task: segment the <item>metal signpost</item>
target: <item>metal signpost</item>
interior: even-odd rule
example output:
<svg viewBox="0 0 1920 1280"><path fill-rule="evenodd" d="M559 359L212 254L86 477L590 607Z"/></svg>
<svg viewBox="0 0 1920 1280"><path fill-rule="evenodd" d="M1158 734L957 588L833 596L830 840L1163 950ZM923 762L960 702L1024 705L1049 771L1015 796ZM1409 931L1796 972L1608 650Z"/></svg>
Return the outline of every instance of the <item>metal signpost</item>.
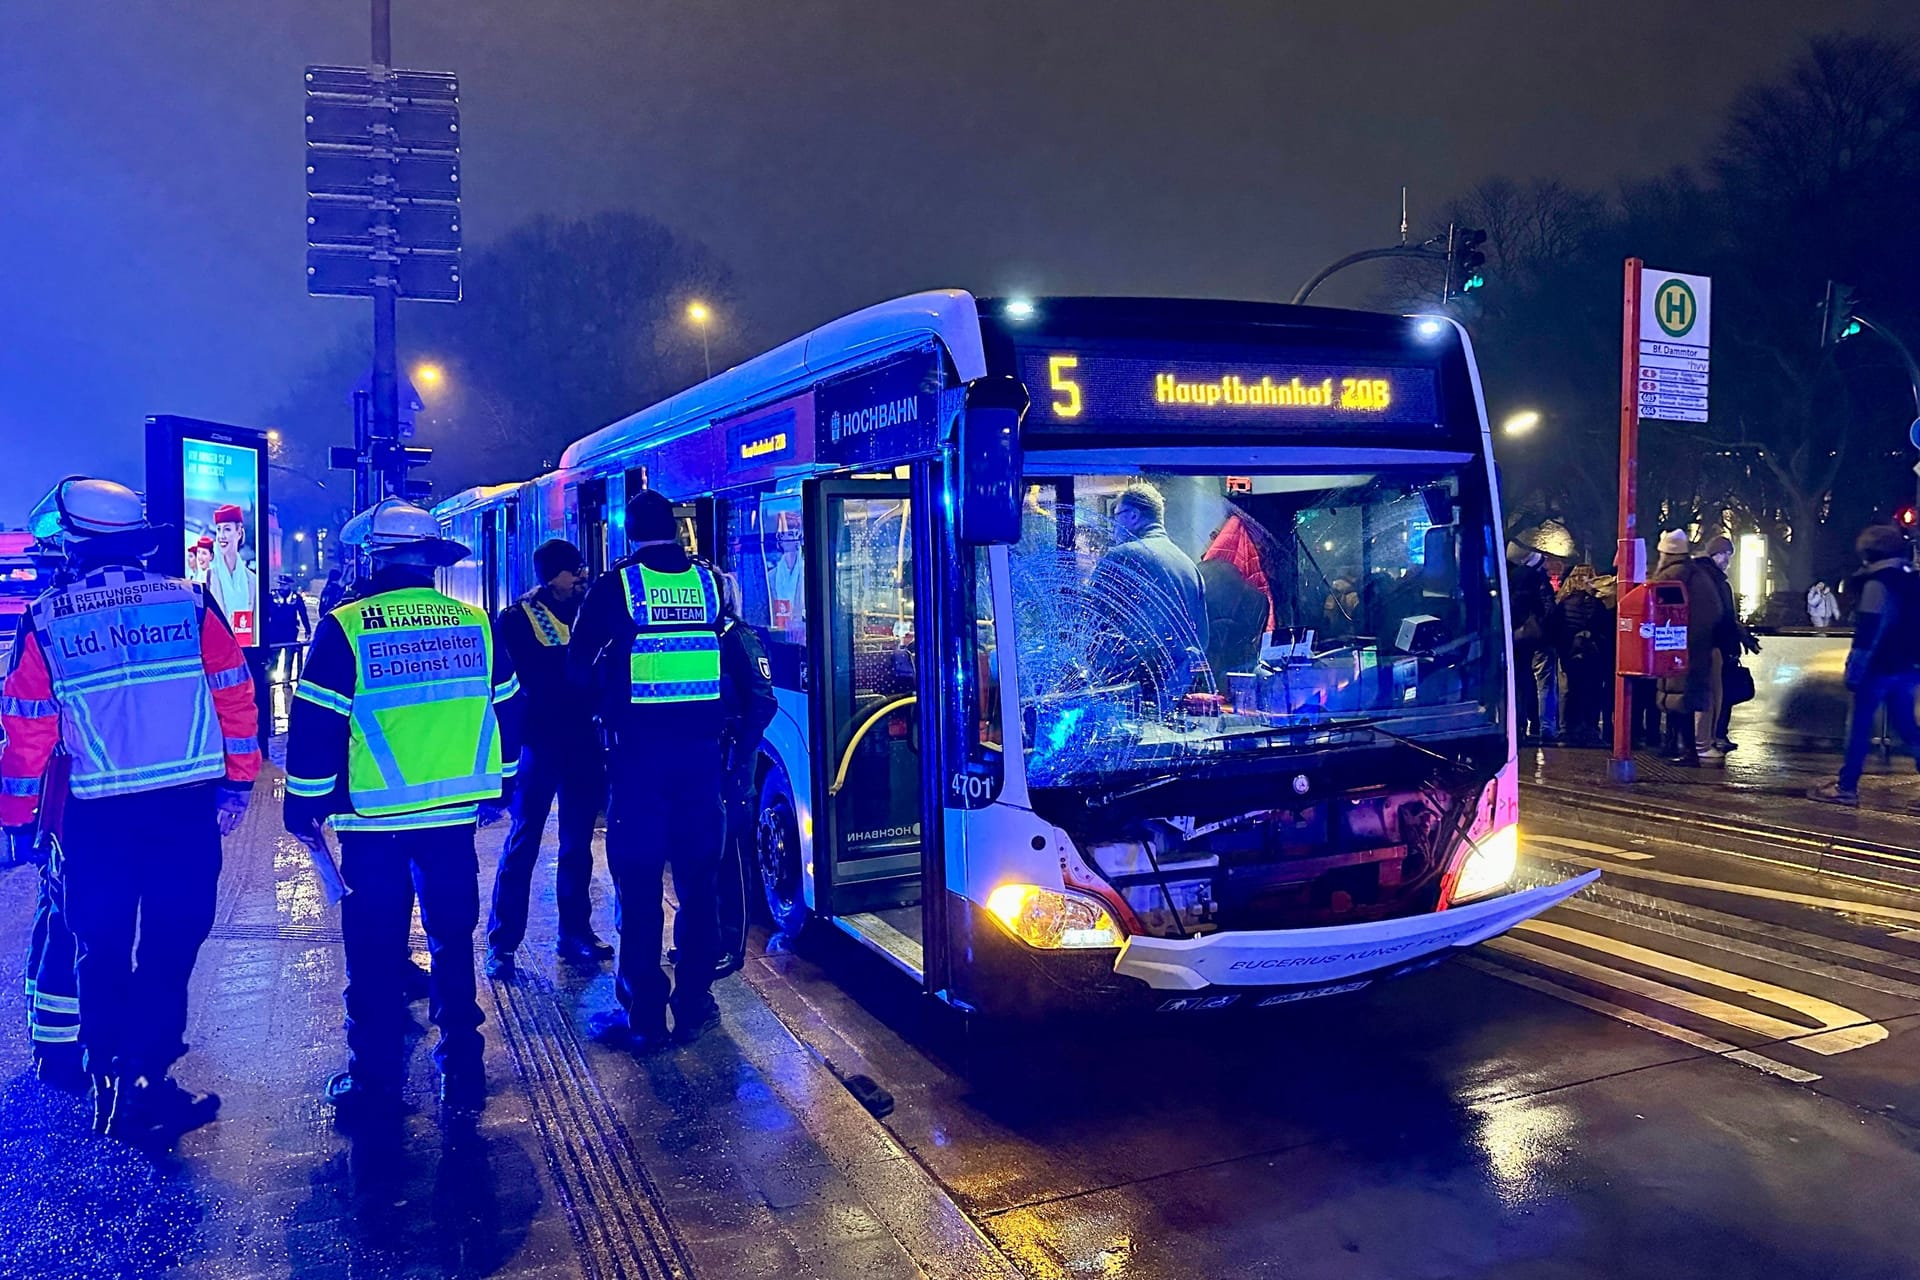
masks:
<svg viewBox="0 0 1920 1280"><path fill-rule="evenodd" d="M1616 601L1624 601L1630 589L1646 579L1645 545L1637 532L1637 455L1640 418L1703 423L1708 420L1711 303L1710 278L1648 269L1639 258L1625 261L1622 327L1621 437L1618 516L1620 533L1615 562L1617 576ZM1633 782L1631 692L1625 676L1616 676L1614 694L1614 736L1609 778L1620 783Z"/></svg>
<svg viewBox="0 0 1920 1280"><path fill-rule="evenodd" d="M374 363L353 450L359 506L406 487L406 470L425 461L430 451L379 446L400 439L403 419L397 363L396 300L456 302L460 299L459 115L457 78L451 73L396 70L391 67L391 0L373 0L371 67L309 66L306 70L307 277L310 295L371 297L374 304Z"/></svg>

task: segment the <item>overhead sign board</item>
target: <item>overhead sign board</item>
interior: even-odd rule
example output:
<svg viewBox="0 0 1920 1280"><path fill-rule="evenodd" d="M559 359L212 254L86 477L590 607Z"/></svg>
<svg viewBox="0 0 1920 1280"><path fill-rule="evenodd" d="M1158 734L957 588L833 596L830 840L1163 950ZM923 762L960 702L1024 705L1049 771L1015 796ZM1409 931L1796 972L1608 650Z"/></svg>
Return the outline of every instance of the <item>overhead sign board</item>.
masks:
<svg viewBox="0 0 1920 1280"><path fill-rule="evenodd" d="M1711 298L1709 277L1641 268L1638 328L1638 413L1641 418L1704 423L1709 417L1708 396L1710 365Z"/></svg>
<svg viewBox="0 0 1920 1280"><path fill-rule="evenodd" d="M306 69L305 121L309 292L316 295L368 296L388 287L409 300L454 302L459 300L458 252L460 248L460 128L457 78L449 73L312 65Z"/></svg>

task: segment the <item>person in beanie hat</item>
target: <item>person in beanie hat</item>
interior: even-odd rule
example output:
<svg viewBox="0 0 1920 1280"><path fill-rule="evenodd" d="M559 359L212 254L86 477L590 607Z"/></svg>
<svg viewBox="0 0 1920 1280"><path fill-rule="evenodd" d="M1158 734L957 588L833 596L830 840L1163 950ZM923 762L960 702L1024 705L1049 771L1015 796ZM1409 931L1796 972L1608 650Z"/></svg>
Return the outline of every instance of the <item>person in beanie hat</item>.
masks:
<svg viewBox="0 0 1920 1280"><path fill-rule="evenodd" d="M559 810L559 846L556 889L559 955L577 963L592 964L610 957L614 950L597 936L591 924L592 836L606 793L605 765L593 718L593 695L569 679L566 648L589 583L581 550L568 541L553 538L535 549L532 559L539 585L501 612L494 625L498 644L511 653L523 692L522 745L508 833L497 868L488 927L487 975L501 979L513 976L516 952L526 933L532 877L547 819L557 799Z"/></svg>
<svg viewBox="0 0 1920 1280"><path fill-rule="evenodd" d="M1544 555L1526 535L1516 535L1506 545L1509 614L1513 641L1515 693L1519 735L1523 742L1540 742L1548 735L1543 719L1546 702L1544 686L1552 664L1546 631L1554 600L1554 589L1543 567Z"/></svg>
<svg viewBox="0 0 1920 1280"><path fill-rule="evenodd" d="M1888 722L1920 764L1920 728L1916 727L1915 700L1920 691L1920 573L1916 573L1905 534L1896 526L1882 525L1865 528L1856 541L1856 551L1863 563L1852 645L1845 667L1846 684L1853 696L1846 749L1837 780L1811 788L1807 794L1815 800L1854 807L1858 802L1858 784L1872 742L1874 722L1882 705L1887 708Z"/></svg>

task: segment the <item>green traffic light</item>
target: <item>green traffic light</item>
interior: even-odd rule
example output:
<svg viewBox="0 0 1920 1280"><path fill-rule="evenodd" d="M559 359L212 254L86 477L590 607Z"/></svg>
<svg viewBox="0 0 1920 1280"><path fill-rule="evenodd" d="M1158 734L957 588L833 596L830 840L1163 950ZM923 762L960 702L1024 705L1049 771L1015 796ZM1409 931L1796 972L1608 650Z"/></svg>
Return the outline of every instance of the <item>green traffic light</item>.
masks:
<svg viewBox="0 0 1920 1280"><path fill-rule="evenodd" d="M1485 286L1485 280L1484 276L1476 273L1467 279L1462 286L1462 292L1469 292Z"/></svg>
<svg viewBox="0 0 1920 1280"><path fill-rule="evenodd" d="M1854 336L1862 332L1862 324L1857 320L1851 320L1842 332L1840 337L1844 338Z"/></svg>

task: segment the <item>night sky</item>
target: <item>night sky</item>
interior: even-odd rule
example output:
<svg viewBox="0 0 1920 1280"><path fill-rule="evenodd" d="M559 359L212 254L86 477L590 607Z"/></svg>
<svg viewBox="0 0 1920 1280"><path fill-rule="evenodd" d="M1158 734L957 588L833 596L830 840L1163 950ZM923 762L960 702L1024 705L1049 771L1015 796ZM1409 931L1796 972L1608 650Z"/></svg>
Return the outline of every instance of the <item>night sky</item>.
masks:
<svg viewBox="0 0 1920 1280"><path fill-rule="evenodd" d="M1323 261L1395 236L1399 185L1411 185L1416 215L1492 173L1603 184L1700 158L1733 91L1780 66L1813 29L1920 33L1920 7L1907 0L1689 0L1685 3L1327 4L1124 0L822 3L817 0L395 0L395 62L462 77L464 221L470 245L532 215L634 208L704 241L735 271L746 314L719 318L714 357L729 361L879 297L948 284L982 292L1145 293L1284 298ZM363 63L369 50L365 0L17 0L0 17L0 246L0 523L13 524L58 475L84 468L139 481L141 416L166 411L258 425L301 370L365 316L366 303L305 296L301 70L309 62ZM1355 302L1372 280L1359 273L1318 300Z"/></svg>

